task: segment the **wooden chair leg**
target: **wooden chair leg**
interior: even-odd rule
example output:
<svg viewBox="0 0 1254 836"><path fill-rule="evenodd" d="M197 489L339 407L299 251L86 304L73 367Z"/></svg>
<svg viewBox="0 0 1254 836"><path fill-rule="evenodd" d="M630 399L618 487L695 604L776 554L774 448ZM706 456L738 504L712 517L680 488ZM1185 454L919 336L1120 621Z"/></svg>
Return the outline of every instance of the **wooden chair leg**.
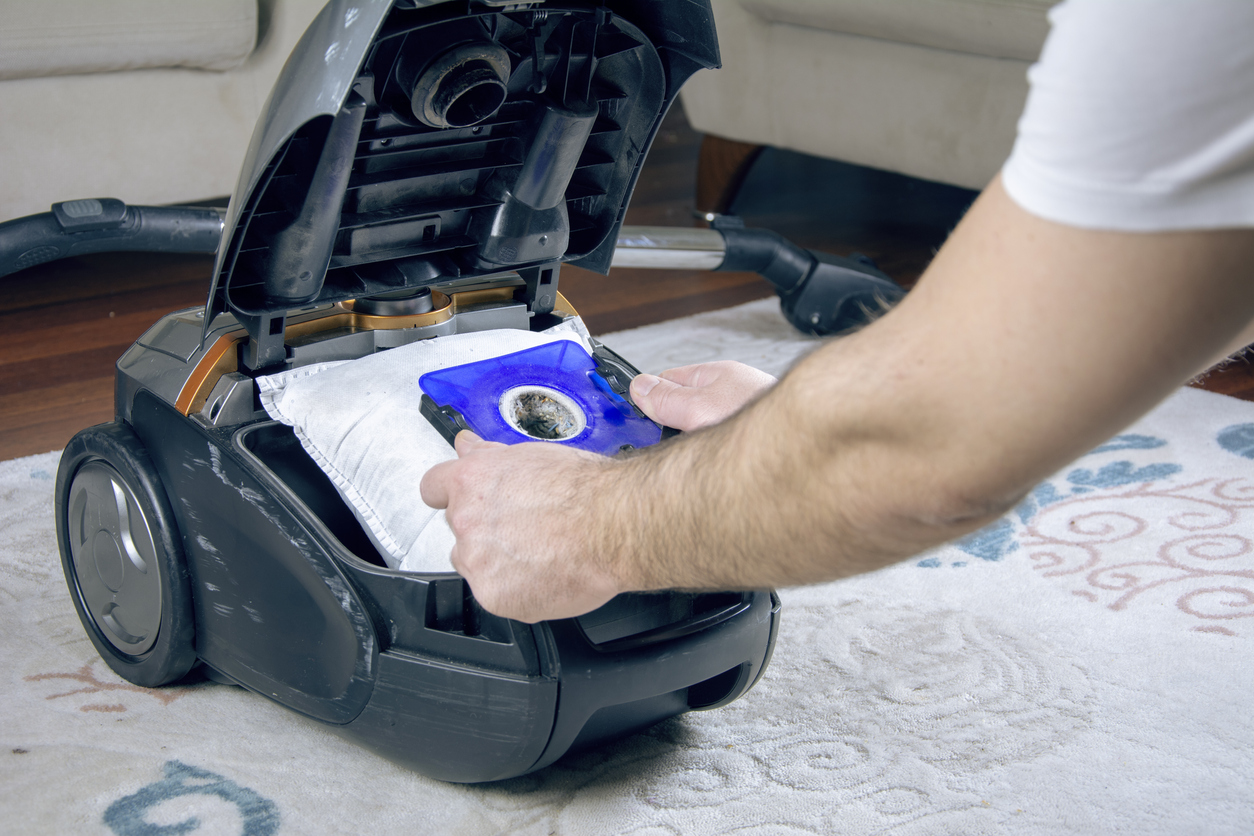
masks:
<svg viewBox="0 0 1254 836"><path fill-rule="evenodd" d="M706 134L703 138L699 152L696 191L696 209L699 214L715 213L722 214L727 213L752 165L764 147L760 145L740 142Z"/></svg>

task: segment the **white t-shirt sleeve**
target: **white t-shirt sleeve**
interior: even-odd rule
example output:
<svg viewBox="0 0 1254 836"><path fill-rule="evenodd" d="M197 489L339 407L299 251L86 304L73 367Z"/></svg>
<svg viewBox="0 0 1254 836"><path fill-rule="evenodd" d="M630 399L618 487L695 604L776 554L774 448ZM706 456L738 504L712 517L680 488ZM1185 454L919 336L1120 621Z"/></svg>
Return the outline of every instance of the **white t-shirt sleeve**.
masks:
<svg viewBox="0 0 1254 836"><path fill-rule="evenodd" d="M1053 27L1039 61L1029 72L1031 89L1013 151L1002 172L1003 185L1017 204L1040 217L1077 227L1133 231L1254 227L1254 0L1069 0L1051 11Z"/></svg>

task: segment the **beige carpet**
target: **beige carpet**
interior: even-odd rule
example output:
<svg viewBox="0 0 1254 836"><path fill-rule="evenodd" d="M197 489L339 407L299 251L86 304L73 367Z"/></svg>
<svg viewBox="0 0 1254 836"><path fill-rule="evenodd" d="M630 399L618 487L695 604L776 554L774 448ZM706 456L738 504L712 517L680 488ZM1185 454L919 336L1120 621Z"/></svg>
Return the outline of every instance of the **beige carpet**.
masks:
<svg viewBox="0 0 1254 836"><path fill-rule="evenodd" d="M209 683L150 691L123 684L97 657L75 617L61 576L50 509L56 454L0 463L0 831L9 833L196 834L346 833L469 834L764 834L1237 834L1254 832L1254 723L1250 718L1254 663L1254 404L1185 390L1141 423L1048 480L1019 510L970 540L866 577L782 594L786 610L772 668L752 693L727 708L677 719L592 754L571 758L535 775L488 786L450 786L404 772L258 695ZM793 335L769 301L607 337L607 343L646 369L731 356L777 373L814 344Z"/></svg>

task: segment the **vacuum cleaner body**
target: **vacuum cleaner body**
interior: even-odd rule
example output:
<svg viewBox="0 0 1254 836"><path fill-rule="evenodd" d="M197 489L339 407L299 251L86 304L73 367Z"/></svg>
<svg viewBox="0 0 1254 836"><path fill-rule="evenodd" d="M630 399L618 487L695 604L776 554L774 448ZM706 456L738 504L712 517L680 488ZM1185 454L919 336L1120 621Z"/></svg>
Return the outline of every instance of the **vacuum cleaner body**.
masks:
<svg viewBox="0 0 1254 836"><path fill-rule="evenodd" d="M576 314L556 289L560 266L572 262L605 273L640 165L667 107L688 75L719 60L708 3L636 2L332 1L315 20L288 62L260 121L223 225L208 304L161 318L117 363L116 421L80 432L63 453L57 480L57 525L64 569L79 617L104 660L129 681L152 687L177 680L200 663L210 676L260 693L426 775L459 783L504 779L544 767L565 754L687 711L721 706L752 688L769 660L778 625L779 602L772 592L625 594L580 618L529 625L488 614L455 573L409 573L389 568L340 494L286 426L270 419L258 404L256 377L331 360L350 360L413 342L499 328L541 330ZM594 340L596 367L605 387L624 397L635 368Z"/></svg>

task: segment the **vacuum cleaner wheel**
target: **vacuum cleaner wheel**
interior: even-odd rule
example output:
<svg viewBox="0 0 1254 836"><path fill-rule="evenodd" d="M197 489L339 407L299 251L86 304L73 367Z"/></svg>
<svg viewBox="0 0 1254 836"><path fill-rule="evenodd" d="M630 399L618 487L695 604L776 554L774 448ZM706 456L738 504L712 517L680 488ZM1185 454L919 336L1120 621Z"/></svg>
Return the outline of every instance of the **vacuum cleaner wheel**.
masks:
<svg viewBox="0 0 1254 836"><path fill-rule="evenodd" d="M181 678L197 660L193 644L194 625L185 564L165 492L141 441L126 424L115 423L89 428L73 438L62 456L57 479L56 511L63 570L76 610L99 654L114 671L132 683L150 688Z"/></svg>

